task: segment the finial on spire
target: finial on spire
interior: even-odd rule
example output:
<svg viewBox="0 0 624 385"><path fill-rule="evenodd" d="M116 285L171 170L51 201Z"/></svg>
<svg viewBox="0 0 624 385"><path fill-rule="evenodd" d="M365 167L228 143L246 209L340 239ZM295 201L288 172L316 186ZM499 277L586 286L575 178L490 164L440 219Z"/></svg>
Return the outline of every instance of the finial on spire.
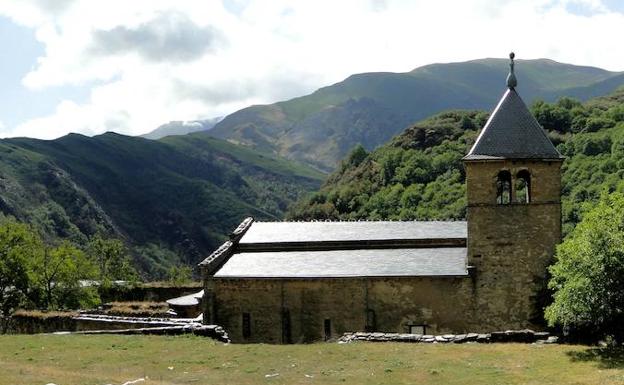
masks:
<svg viewBox="0 0 624 385"><path fill-rule="evenodd" d="M514 60L515 56L514 52L509 53L510 63L510 72L507 78L507 84L508 88L513 90L517 85L517 80L515 76L514 69Z"/></svg>

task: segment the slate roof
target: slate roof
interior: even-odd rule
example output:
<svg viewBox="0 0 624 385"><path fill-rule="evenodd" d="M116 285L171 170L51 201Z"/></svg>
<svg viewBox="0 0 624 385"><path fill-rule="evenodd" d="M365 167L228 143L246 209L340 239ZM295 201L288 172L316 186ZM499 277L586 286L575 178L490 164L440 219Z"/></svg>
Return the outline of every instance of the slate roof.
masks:
<svg viewBox="0 0 624 385"><path fill-rule="evenodd" d="M220 278L310 278L400 276L466 276L466 249L467 223L463 221L420 221L392 222L388 221L352 222L255 222L249 217L230 235L230 239L200 264L205 274Z"/></svg>
<svg viewBox="0 0 624 385"><path fill-rule="evenodd" d="M169 305L176 306L194 306L199 304L204 295L204 290L191 294L171 299L166 301Z"/></svg>
<svg viewBox="0 0 624 385"><path fill-rule="evenodd" d="M505 93L487 122L469 153L464 159L469 160L510 159L561 159L561 155L546 135L544 131L515 90L511 87Z"/></svg>
<svg viewBox="0 0 624 385"><path fill-rule="evenodd" d="M220 278L317 278L348 277L390 277L413 276L466 276L466 248L458 247L451 248L381 249L313 251L269 252L242 253L234 254L214 276Z"/></svg>
<svg viewBox="0 0 624 385"><path fill-rule="evenodd" d="M355 241L388 240L395 240L410 239L414 240L437 239L454 239L467 237L467 223L462 221L379 221L345 222L253 222L250 227L240 240L240 245L247 244L305 242Z"/></svg>

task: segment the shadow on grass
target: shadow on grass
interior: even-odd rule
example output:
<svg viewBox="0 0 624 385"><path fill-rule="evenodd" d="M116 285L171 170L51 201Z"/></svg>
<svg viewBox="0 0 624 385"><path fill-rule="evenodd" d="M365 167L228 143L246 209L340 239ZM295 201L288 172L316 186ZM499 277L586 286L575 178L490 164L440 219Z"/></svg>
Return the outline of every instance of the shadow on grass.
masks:
<svg viewBox="0 0 624 385"><path fill-rule="evenodd" d="M599 368L606 369L620 369L624 368L624 347L609 347L607 348L592 348L582 351L572 351L565 353L570 357L572 362L593 362L597 364Z"/></svg>

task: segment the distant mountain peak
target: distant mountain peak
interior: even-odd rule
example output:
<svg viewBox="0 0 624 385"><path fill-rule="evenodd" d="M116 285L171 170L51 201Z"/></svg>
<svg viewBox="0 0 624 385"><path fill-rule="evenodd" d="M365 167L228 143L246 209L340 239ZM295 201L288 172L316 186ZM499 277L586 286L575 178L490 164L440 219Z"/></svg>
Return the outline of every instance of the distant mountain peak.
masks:
<svg viewBox="0 0 624 385"><path fill-rule="evenodd" d="M213 118L200 120L175 121L171 121L160 126L154 130L146 134L140 135L142 137L148 139L160 139L167 136L176 135L185 135L194 132L210 130L212 128L224 118L221 116Z"/></svg>

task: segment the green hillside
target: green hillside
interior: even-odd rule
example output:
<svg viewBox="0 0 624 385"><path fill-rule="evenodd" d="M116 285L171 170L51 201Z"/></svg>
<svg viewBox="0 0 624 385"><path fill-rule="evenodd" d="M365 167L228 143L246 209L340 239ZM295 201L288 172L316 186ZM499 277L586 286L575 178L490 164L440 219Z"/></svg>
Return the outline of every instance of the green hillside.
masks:
<svg viewBox="0 0 624 385"><path fill-rule="evenodd" d="M508 70L508 59L481 59L460 63L436 64L424 66L406 73L368 73L353 75L341 82L320 89L309 95L270 105L248 107L226 117L211 130L212 135L303 162L325 171L333 171L343 157L358 143L369 151L386 142L404 130L409 124L445 110L454 109L492 110L500 96ZM516 66L520 92L528 103L538 99L552 101L567 95L583 100L612 92L624 83L624 74L611 72L597 68L558 63L547 59L518 60Z"/></svg>
<svg viewBox="0 0 624 385"><path fill-rule="evenodd" d="M310 168L275 158L201 134L165 138L158 141L107 133L93 138L74 134L50 141L21 138L0 140L0 211L31 223L51 242L66 237L78 244L86 243L87 238L97 233L124 238L131 247L137 263L144 273L159 278L170 265L180 263L196 263L215 248L243 217L250 215L264 219L280 219L288 205L303 193L319 186L321 175Z"/></svg>
<svg viewBox="0 0 624 385"><path fill-rule="evenodd" d="M371 153L358 146L342 163L338 170L329 177L319 191L299 202L290 211L288 216L293 219L391 219L395 220L456 219L466 218L465 176L461 160L475 139L478 131L486 122L487 113L475 111L452 111L442 113L416 124ZM533 112L566 159L563 166L563 216L565 233L582 217L585 202L595 201L603 191L624 191L624 88L608 96L594 99L583 104L565 97L553 104L538 102L532 106Z"/></svg>

